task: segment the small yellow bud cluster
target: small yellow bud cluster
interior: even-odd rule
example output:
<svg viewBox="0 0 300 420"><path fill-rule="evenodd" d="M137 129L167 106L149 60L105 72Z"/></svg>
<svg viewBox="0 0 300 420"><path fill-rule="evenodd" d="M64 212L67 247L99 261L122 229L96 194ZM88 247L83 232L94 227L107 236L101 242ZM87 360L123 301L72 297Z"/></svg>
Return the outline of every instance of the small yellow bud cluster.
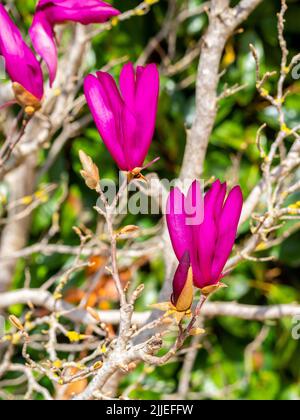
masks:
<svg viewBox="0 0 300 420"><path fill-rule="evenodd" d="M159 2L159 0L144 0L144 3L141 5L144 7L137 7L134 12L135 15L138 16L142 16L149 12L150 6L151 6Z"/></svg>
<svg viewBox="0 0 300 420"><path fill-rule="evenodd" d="M258 244L255 250L256 251L262 251L266 249L267 247L266 243L264 242L260 242L262 243Z"/></svg>
<svg viewBox="0 0 300 420"><path fill-rule="evenodd" d="M57 369L61 369L63 367L63 363L62 361L58 359L59 360L55 360L53 363L53 367L55 367Z"/></svg>
<svg viewBox="0 0 300 420"><path fill-rule="evenodd" d="M96 361L98 362L94 363L93 368L94 370L98 370L99 369L103 366L103 362L101 361Z"/></svg>
<svg viewBox="0 0 300 420"><path fill-rule="evenodd" d="M289 209L289 214L294 215L300 214L299 213L300 205L300 201L298 201L292 204L288 207Z"/></svg>
<svg viewBox="0 0 300 420"><path fill-rule="evenodd" d="M284 103L284 98L276 98L275 101L276 104L280 104L279 105Z"/></svg>
<svg viewBox="0 0 300 420"><path fill-rule="evenodd" d="M269 95L269 91L264 88L261 88L260 92L263 97L265 97Z"/></svg>
<svg viewBox="0 0 300 420"><path fill-rule="evenodd" d="M299 209L295 208L289 208L288 214L289 213L291 215L298 215L299 213Z"/></svg>
<svg viewBox="0 0 300 420"><path fill-rule="evenodd" d="M112 18L110 22L112 27L114 27L118 25L119 21L118 17L116 16Z"/></svg>
<svg viewBox="0 0 300 420"><path fill-rule="evenodd" d="M288 128L286 124L282 124L281 127L281 131L285 132L287 134L291 134L292 132L293 131L289 128Z"/></svg>
<svg viewBox="0 0 300 420"><path fill-rule="evenodd" d="M283 72L286 74L288 74L290 71L290 67L288 66L286 66L283 68Z"/></svg>
<svg viewBox="0 0 300 420"><path fill-rule="evenodd" d="M67 338L71 341L69 342L77 342L81 340L84 340L86 337L86 335L81 334L75 331L70 331L66 333Z"/></svg>
<svg viewBox="0 0 300 420"><path fill-rule="evenodd" d="M137 8L134 13L136 16L144 16L148 11L149 10L145 9Z"/></svg>
<svg viewBox="0 0 300 420"><path fill-rule="evenodd" d="M40 190L35 193L36 200L37 198L40 202L45 203L49 200L49 196L46 191L42 190Z"/></svg>
<svg viewBox="0 0 300 420"><path fill-rule="evenodd" d="M49 198L49 194L44 190L37 190L33 195L29 195L22 197L21 202L22 204L27 205L31 204L33 202L34 198L42 203L44 203L48 202Z"/></svg>

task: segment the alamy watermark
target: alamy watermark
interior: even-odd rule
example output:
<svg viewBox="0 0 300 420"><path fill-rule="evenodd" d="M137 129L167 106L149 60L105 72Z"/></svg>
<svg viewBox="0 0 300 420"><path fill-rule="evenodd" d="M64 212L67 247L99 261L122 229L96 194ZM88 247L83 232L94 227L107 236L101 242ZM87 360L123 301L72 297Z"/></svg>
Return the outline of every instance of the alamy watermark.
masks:
<svg viewBox="0 0 300 420"><path fill-rule="evenodd" d="M292 78L295 80L299 80L300 78L300 62L294 66L291 73L292 74Z"/></svg>
<svg viewBox="0 0 300 420"><path fill-rule="evenodd" d="M156 178L151 178L146 182L136 180L128 184L126 188L122 188L122 193L117 205L112 211L116 215L128 215L126 214L136 215L140 214L145 215L149 214L153 215L166 214L172 212L172 214L185 216L185 223L188 225L198 225L202 223L204 218L204 205L203 201L204 181L198 181L199 187L190 189L194 180L187 180L181 181L177 179L170 181L166 179L159 180ZM114 201L115 197L118 192L119 187L126 183L126 173L120 171L118 185L110 179L101 179L101 188L110 206ZM168 202L169 193L173 188L177 188L186 196L185 200L178 190ZM105 207L100 197L97 202L97 207L104 211Z"/></svg>
<svg viewBox="0 0 300 420"><path fill-rule="evenodd" d="M5 65L5 61L4 57L0 56L0 80L2 80L6 79Z"/></svg>
<svg viewBox="0 0 300 420"><path fill-rule="evenodd" d="M295 340L299 340L300 338L300 313L299 315L295 315L293 318L292 338Z"/></svg>
<svg viewBox="0 0 300 420"><path fill-rule="evenodd" d="M4 57L0 56L0 88L1 90L1 85L7 82L8 78L7 73L6 75L6 70L5 61ZM0 100L0 110L1 108L1 107L5 106L5 102L7 102L4 100L3 104Z"/></svg>

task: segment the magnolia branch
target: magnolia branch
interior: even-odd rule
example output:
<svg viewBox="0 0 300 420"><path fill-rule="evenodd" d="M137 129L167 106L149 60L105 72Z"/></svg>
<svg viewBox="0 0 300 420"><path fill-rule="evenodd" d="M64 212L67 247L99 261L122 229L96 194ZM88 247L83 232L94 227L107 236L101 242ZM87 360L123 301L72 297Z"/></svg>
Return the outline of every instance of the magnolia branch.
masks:
<svg viewBox="0 0 300 420"><path fill-rule="evenodd" d="M209 25L207 30L201 41L202 45L196 83L196 113L194 123L187 137L187 143L183 162L181 170L181 178L192 179L199 178L203 170L203 164L209 140L214 124L217 112L218 99L217 92L220 76L219 69L222 56L228 38L233 34L236 29L249 15L259 4L263 0L242 0L235 8L229 8L229 0L216 0L211 2L209 14Z"/></svg>
<svg viewBox="0 0 300 420"><path fill-rule="evenodd" d="M228 316L248 320L265 321L273 319L280 319L283 317L293 317L300 314L300 306L296 304L290 304L263 306L251 305L247 305L234 302L207 302L203 307L201 314L206 317L211 318L222 316ZM63 315L76 323L93 324L96 322L87 311L83 309L78 309L63 301L56 302L51 293L38 289L21 289L19 290L0 294L0 309L5 309L12 305L21 304L26 305L29 301L36 307L43 307L52 312L56 307L56 311L65 314ZM120 315L118 310L109 310L105 311L97 311L99 317L104 323L118 325L120 320ZM150 312L133 312L132 324L141 325L145 325Z"/></svg>

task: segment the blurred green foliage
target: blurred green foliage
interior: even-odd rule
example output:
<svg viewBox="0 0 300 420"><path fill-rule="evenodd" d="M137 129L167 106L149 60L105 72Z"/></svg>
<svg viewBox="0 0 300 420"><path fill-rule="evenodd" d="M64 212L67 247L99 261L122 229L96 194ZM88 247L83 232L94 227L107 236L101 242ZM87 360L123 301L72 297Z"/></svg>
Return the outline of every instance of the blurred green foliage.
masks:
<svg viewBox="0 0 300 420"><path fill-rule="evenodd" d="M263 121L269 124L264 141L265 146L270 145L278 126L274 110L262 102L255 89L255 66L249 51L249 43L255 44L259 52L263 70L277 70L280 62L280 50L278 46L276 13L280 10L280 1L265 0L243 26L243 32L236 35L229 41L222 64L226 71L219 90L226 84L247 83L247 87L234 96L222 101L205 163L205 179L215 176L230 182L239 182L246 196L260 178L260 159L255 143L256 131ZM300 342L291 338L292 321L286 319L268 324L267 338L250 360L250 368L245 365L245 350L263 327L260 323L227 318L220 318L208 322L206 326L208 333L198 354L195 366L192 373L190 390L194 398L289 399L300 398L300 369L299 360ZM95 228L96 216L92 208L96 198L94 193L87 189L79 174L78 150L82 149L92 156L99 167L102 177L116 177L117 171L115 166L92 123L81 135L68 143L49 172L43 177L42 182L55 182L60 186L47 202L35 211L30 239L31 244L41 240L51 225L52 214L65 189L69 189L68 196L62 207L60 224L61 232L54 239L73 246L78 240L71 227L84 222L91 229ZM300 293L299 269L300 265L299 231L272 251L277 258L276 262L244 262L225 279L230 288L218 292L217 299L253 304L273 304L299 301ZM190 127L194 112L194 84L185 89L178 89L178 82L196 72L197 65L196 61L183 73L171 78L163 76L157 126L149 160L159 155L162 159L154 166L160 177L171 179L178 175L185 145L185 130ZM135 62L149 40L160 28L166 13L167 1L161 0L146 16L133 18L96 37L89 58L90 70L94 71L113 59L125 57ZM179 360L152 371L147 371L137 388L129 396L144 399L161 398L162 394L171 394L175 392L183 363ZM69 257L57 255L49 256L37 254L25 260L30 267L33 287L38 287L63 267L71 262ZM138 309L142 310L155 301L164 277L162 261L155 261L139 270L137 281L145 283L146 291L138 303ZM206 16L202 15L188 20L181 28L178 37L176 59L182 57L189 46L198 40L207 23ZM290 0L286 20L286 38L291 54L298 51L300 33L300 13L299 0ZM285 112L290 125L300 121L300 82L289 79L291 94L286 103ZM18 0L16 18L26 29L30 24L35 4L35 0ZM128 375L122 384L123 388L139 380L145 367L140 366L137 371ZM19 262L13 288L23 287L24 279L24 262ZM140 216L131 220L142 226L153 226L158 218ZM135 0L115 0L114 5L124 11L140 2ZM84 273L77 274L71 284L80 284L84 279ZM201 4L201 0L189 0L189 8ZM119 77L120 65L112 69L113 76ZM272 78L266 87L271 90L276 86ZM237 172L232 170L232 166L237 160L240 166ZM47 155L47 151L42 151L40 157L41 164ZM19 315L22 307L13 307L12 311ZM159 63L161 58L153 53L152 60Z"/></svg>

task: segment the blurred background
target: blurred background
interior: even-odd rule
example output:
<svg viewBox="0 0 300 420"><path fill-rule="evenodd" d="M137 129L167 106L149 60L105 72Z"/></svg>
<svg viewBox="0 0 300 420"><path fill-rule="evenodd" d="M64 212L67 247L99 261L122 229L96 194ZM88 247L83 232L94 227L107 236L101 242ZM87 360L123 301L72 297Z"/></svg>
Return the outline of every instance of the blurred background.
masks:
<svg viewBox="0 0 300 420"><path fill-rule="evenodd" d="M300 342L291 338L292 319L285 319L264 324L223 317L207 321L206 328L208 333L201 342L194 341L194 346L199 346L186 398L205 399L236 398L255 399L300 399L300 367L299 362ZM246 85L240 92L222 101L206 158L204 176L205 181L215 177L233 184L240 183L246 197L260 178L260 158L255 141L257 131L263 122L269 123L263 141L267 144L271 142L279 125L274 109L260 98L255 88L255 64L249 50L249 43L254 44L259 52L263 71L278 70L281 58L277 34L277 14L280 9L280 0L264 0L227 45L222 61L223 74L220 92L226 83ZM207 25L207 15L203 13L183 20L178 29L176 41L164 38L146 58L161 67L161 92L155 136L151 147L149 159L161 156L154 169L161 178L173 179L178 176L185 146L186 134L193 120L194 108L195 78L200 48L199 41ZM80 167L78 152L81 148L92 157L99 167L102 178L117 178L117 169L92 122L81 135L69 140L53 164L40 180L41 190L44 183L54 183L58 186L53 193L44 193L41 204L34 212L28 245L39 242L51 226L54 211L60 207L60 232L54 239L65 244L78 245L78 238L71 228L83 224L91 230L96 229L97 217L92 208L96 198L94 193L86 188L79 173ZM277 259L268 262L244 261L226 279L229 288L219 291L215 299L262 305L298 302L300 297L300 231L296 231L291 237L261 255L272 255ZM167 0L160 0L147 15L134 17L95 37L93 41L87 65L90 71L98 70L107 64L122 61L142 62L148 42L161 30L172 6ZM152 370L141 366L122 381L122 390L135 383L130 393L131 398L158 399L175 395L182 372L182 353L177 362ZM124 281L133 276L136 282L145 283L145 292L139 300L137 309L142 311L156 301L164 279L164 268L162 258L137 260L134 266L124 269L122 273ZM39 253L18 261L13 285L14 289L23 287L25 279L25 267L29 267L32 287L39 287L68 263L72 257L58 254L46 256ZM286 21L285 35L291 55L298 52L300 35L300 5L298 0L289 0ZM105 309L117 307L115 292L110 278L101 275L93 296L89 297L89 305ZM286 116L290 125L300 121L300 81L289 78L291 95L286 100ZM13 13L18 25L26 31L30 25L35 6L35 0L14 1ZM78 303L84 294L84 285L95 272L86 271L75 274L64 297L70 302ZM146 228L155 227L160 216L129 216L125 221ZM200 0L172 0L178 9L185 4L188 10L203 4ZM122 11L138 5L140 1L121 0L110 2ZM62 48L72 41L72 30L66 30L63 37ZM19 305L9 308L10 312L18 316L22 315L23 307ZM112 66L110 72L118 79L122 63ZM39 157L41 167L47 156L48 150L41 150ZM97 269L106 263L100 258L94 257ZM271 91L275 86L272 78L265 87ZM249 226L244 225L241 230L241 238ZM5 186L1 193L5 198ZM86 106L82 112L89 113Z"/></svg>

